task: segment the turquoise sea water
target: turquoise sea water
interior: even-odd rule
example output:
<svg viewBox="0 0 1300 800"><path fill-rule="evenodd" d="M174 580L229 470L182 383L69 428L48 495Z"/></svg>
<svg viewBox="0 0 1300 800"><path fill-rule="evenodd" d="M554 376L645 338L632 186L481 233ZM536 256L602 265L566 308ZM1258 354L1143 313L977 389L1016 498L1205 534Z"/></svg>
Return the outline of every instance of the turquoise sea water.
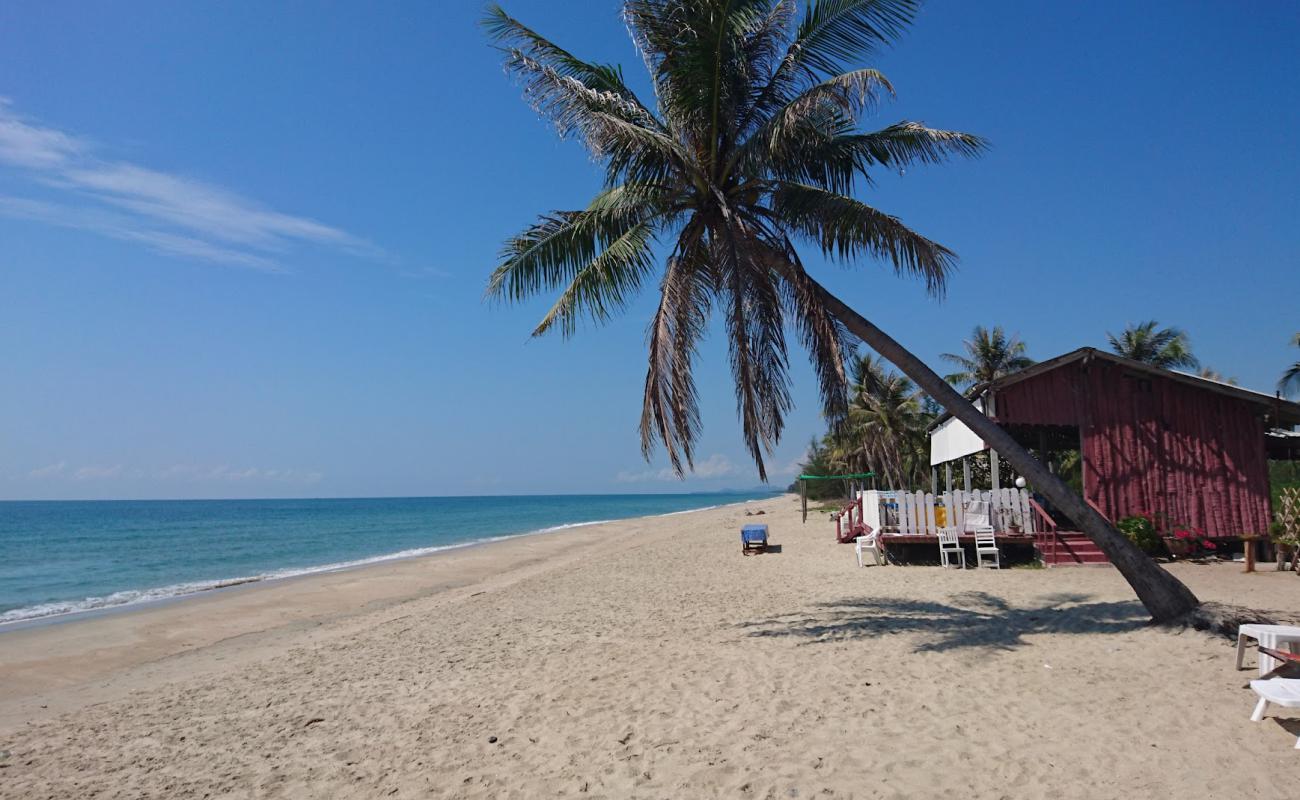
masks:
<svg viewBox="0 0 1300 800"><path fill-rule="evenodd" d="M601 521L672 513L743 501L771 495L726 493L722 494L544 496L278 500L47 502L0 502L0 624L174 597L245 580L260 580L337 569L390 558L411 556L510 536L550 531Z"/></svg>

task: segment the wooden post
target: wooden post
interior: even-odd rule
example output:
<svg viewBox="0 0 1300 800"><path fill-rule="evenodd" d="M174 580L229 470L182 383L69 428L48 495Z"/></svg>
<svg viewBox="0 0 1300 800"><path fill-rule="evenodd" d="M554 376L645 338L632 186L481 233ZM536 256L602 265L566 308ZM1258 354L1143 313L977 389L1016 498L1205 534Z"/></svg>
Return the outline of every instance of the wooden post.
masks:
<svg viewBox="0 0 1300 800"><path fill-rule="evenodd" d="M802 522L806 525L807 515L807 481L803 479L800 480L800 485L802 508Z"/></svg>
<svg viewBox="0 0 1300 800"><path fill-rule="evenodd" d="M962 457L964 491L968 493L971 491L971 470L968 456Z"/></svg>
<svg viewBox="0 0 1300 800"><path fill-rule="evenodd" d="M938 475L937 471L937 467L932 467L932 485L931 489L932 493L938 493L938 484L937 479Z"/></svg>
<svg viewBox="0 0 1300 800"><path fill-rule="evenodd" d="M1255 543L1258 537L1249 535L1242 537L1244 548L1245 564L1245 568L1244 572L1249 573L1255 572Z"/></svg>
<svg viewBox="0 0 1300 800"><path fill-rule="evenodd" d="M993 448L989 448L990 460L990 465L991 487L994 492L1000 490L999 463L999 459L997 453ZM986 415L993 419L996 415L996 406L994 393L990 390L987 396L987 406Z"/></svg>
<svg viewBox="0 0 1300 800"><path fill-rule="evenodd" d="M945 491L952 492L952 469L951 462L945 462Z"/></svg>

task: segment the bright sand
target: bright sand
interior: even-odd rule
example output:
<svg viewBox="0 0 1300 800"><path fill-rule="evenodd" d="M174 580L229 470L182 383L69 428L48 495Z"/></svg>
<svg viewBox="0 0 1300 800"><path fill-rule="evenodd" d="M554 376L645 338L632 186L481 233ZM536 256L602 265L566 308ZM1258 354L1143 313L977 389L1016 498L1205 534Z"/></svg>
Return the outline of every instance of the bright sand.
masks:
<svg viewBox="0 0 1300 800"><path fill-rule="evenodd" d="M135 611L0 634L0 797L287 797L773 797L1295 797L1300 769L1300 713L1274 709L1262 724L1248 721L1255 696L1242 686L1256 673L1235 671L1231 644L1202 634L1151 628L1123 580L1110 568L957 572L923 567L857 569L850 546L836 545L821 514L800 525L796 499L787 496L737 507L605 524L349 571L231 590ZM1300 581L1289 572L1243 575L1241 565L1173 566L1202 598L1274 610L1300 608ZM737 529L751 521L766 521L781 552L742 558Z"/></svg>

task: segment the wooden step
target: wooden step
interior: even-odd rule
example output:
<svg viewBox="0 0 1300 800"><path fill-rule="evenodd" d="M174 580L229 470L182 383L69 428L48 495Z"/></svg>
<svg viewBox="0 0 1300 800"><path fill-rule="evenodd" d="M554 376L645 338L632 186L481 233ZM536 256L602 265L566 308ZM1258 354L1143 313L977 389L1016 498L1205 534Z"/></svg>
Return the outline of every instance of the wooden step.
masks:
<svg viewBox="0 0 1300 800"><path fill-rule="evenodd" d="M1111 563L1104 553L1084 534L1077 532L1057 532L1054 549L1050 544L1038 547L1040 555L1045 566L1062 566L1104 564Z"/></svg>

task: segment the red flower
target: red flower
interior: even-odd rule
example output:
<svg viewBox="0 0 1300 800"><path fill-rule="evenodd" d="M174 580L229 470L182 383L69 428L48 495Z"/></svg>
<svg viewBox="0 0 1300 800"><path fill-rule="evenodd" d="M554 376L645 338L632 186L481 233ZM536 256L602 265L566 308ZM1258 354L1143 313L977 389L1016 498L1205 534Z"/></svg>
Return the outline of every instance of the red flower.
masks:
<svg viewBox="0 0 1300 800"><path fill-rule="evenodd" d="M1216 544L1208 539L1206 539L1201 542L1202 546L1208 549L1216 549Z"/></svg>

